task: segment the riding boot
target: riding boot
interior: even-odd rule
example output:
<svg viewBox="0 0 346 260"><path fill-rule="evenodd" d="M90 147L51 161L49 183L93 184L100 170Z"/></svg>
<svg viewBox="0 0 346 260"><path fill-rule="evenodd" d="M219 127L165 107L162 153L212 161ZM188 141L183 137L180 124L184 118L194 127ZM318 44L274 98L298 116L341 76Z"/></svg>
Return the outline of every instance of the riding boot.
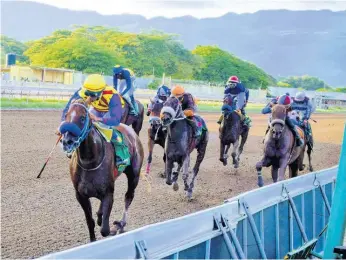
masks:
<svg viewBox="0 0 346 260"><path fill-rule="evenodd" d="M298 146L302 146L304 142L303 141L300 136L297 130L295 125L294 124L291 120L290 118L286 117L286 120L285 121L288 126L292 131L296 141L296 145Z"/></svg>
<svg viewBox="0 0 346 260"><path fill-rule="evenodd" d="M136 117L138 115L137 106L136 100L135 100L133 95L130 96L130 97L132 108L133 113Z"/></svg>
<svg viewBox="0 0 346 260"><path fill-rule="evenodd" d="M224 118L224 116L223 112L220 116L218 121L216 122L219 124L221 124Z"/></svg>
<svg viewBox="0 0 346 260"><path fill-rule="evenodd" d="M241 113L244 117L243 121L243 125L249 127L250 129L251 125L251 120L250 118L246 113L244 108L242 108L241 111Z"/></svg>

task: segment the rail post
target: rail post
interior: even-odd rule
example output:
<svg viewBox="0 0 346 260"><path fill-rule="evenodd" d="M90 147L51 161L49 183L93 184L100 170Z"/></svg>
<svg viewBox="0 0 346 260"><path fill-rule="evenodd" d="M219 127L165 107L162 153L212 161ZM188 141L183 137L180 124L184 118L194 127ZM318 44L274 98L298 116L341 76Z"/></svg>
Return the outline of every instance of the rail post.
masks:
<svg viewBox="0 0 346 260"><path fill-rule="evenodd" d="M346 223L346 205L345 201L346 185L346 123L344 129L344 133L340 156L338 171L336 182L335 190L333 196L333 200L331 208L331 213L328 224L327 236L326 238L323 259L332 259L336 257L334 253L333 254L334 247L342 245L345 233Z"/></svg>

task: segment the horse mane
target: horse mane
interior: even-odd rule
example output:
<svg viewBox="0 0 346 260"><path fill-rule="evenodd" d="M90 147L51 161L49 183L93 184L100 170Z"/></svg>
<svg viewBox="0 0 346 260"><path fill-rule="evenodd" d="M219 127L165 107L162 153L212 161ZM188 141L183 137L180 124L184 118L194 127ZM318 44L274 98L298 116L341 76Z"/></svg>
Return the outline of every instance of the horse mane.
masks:
<svg viewBox="0 0 346 260"><path fill-rule="evenodd" d="M273 106L272 111L272 118L275 119L284 119L286 115L286 109L284 105L276 104L278 105Z"/></svg>
<svg viewBox="0 0 346 260"><path fill-rule="evenodd" d="M76 103L81 104L87 107L87 104L84 99L80 98L75 100L74 99L71 103L71 104L75 104Z"/></svg>

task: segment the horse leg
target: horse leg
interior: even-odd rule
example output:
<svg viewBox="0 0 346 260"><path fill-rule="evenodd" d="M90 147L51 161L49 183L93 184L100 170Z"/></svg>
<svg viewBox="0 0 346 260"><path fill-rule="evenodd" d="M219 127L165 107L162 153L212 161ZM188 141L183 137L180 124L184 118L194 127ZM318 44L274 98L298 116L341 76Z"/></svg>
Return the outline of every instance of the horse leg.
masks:
<svg viewBox="0 0 346 260"><path fill-rule="evenodd" d="M275 165L272 165L271 171L272 177L272 179L274 183L277 182L278 178L278 172L279 168Z"/></svg>
<svg viewBox="0 0 346 260"><path fill-rule="evenodd" d="M279 181L281 181L285 179L285 171L287 167L289 159L289 155L286 155L286 156L280 159L279 163L278 180Z"/></svg>
<svg viewBox="0 0 346 260"><path fill-rule="evenodd" d="M299 158L296 159L296 160L289 165L289 176L290 178L297 177L298 173L299 163Z"/></svg>
<svg viewBox="0 0 346 260"><path fill-rule="evenodd" d="M95 226L95 222L93 218L92 217L92 211L91 204L89 198L82 196L77 190L76 192L76 196L77 200L80 204L84 212L88 228L89 232L90 240L91 242L96 241L95 232L94 233Z"/></svg>
<svg viewBox="0 0 346 260"><path fill-rule="evenodd" d="M97 212L97 225L100 226L101 226L102 222L102 213L103 215L102 210L102 200L99 207L99 208Z"/></svg>
<svg viewBox="0 0 346 260"><path fill-rule="evenodd" d="M185 159L183 163L183 172L182 176L184 183L184 190L187 191L188 191L189 187L188 182L189 172L190 156L189 154Z"/></svg>
<svg viewBox="0 0 346 260"><path fill-rule="evenodd" d="M231 155L232 157L234 168L238 168L239 166L239 162L237 158L239 151L238 152L239 142L239 137L236 142L233 145L233 150Z"/></svg>
<svg viewBox="0 0 346 260"><path fill-rule="evenodd" d="M120 221L115 221L112 223L116 226L110 231L115 235L118 230L120 234L124 232L124 228L126 225L127 215L129 207L133 201L134 197L135 190L138 184L139 180L140 173L138 169L135 173L133 168L129 167L127 168L130 169L125 172L128 180L128 187L127 191L125 195L125 206L122 218Z"/></svg>
<svg viewBox="0 0 346 260"><path fill-rule="evenodd" d="M169 159L166 162L165 167L166 183L166 184L171 185L172 185L172 181L171 176L173 168L173 161Z"/></svg>
<svg viewBox="0 0 346 260"><path fill-rule="evenodd" d="M104 237L108 236L110 233L109 218L113 204L113 192L108 192L104 197L101 204L102 208L102 216L101 235Z"/></svg>
<svg viewBox="0 0 346 260"><path fill-rule="evenodd" d="M258 180L258 186L261 187L264 185L262 174L262 167L266 167L270 166L271 161L270 160L268 157L264 156L260 161L256 163L256 167Z"/></svg>
<svg viewBox="0 0 346 260"><path fill-rule="evenodd" d="M148 141L149 139L148 144L148 148L149 154L147 160L146 174L149 174L150 172L151 165L152 161L152 157L153 149L155 144L153 140L150 137L150 132L149 134L150 128L148 131L148 138L149 136Z"/></svg>
<svg viewBox="0 0 346 260"><path fill-rule="evenodd" d="M247 140L249 132L249 130L245 131L247 132L242 133L241 137L241 141L238 151L238 163L240 160L240 155L242 154L244 146Z"/></svg>
<svg viewBox="0 0 346 260"><path fill-rule="evenodd" d="M309 171L312 172L313 172L313 169L311 159L312 148L310 144L308 144L308 149L307 151L309 163Z"/></svg>
<svg viewBox="0 0 346 260"><path fill-rule="evenodd" d="M223 164L225 167L227 164L227 154L228 150L230 147L230 145L224 145L221 141L220 143L220 157L219 159Z"/></svg>
<svg viewBox="0 0 346 260"><path fill-rule="evenodd" d="M200 166L204 158L206 152L208 141L208 136L206 136L204 140L199 145L197 149L197 156L195 165L193 169L193 175L188 191L189 192L192 194L194 186L195 179L199 171Z"/></svg>
<svg viewBox="0 0 346 260"><path fill-rule="evenodd" d="M178 164L178 167L176 171L174 172L173 173L172 181L173 183L173 189L174 191L178 191L179 187L178 183L177 182L180 170L181 170L182 166L182 164Z"/></svg>

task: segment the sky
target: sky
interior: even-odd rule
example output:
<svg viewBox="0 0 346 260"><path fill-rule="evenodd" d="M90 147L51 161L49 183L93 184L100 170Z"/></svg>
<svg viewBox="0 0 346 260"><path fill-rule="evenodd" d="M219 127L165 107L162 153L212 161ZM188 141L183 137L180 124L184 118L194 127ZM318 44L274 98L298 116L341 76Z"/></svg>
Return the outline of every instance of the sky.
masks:
<svg viewBox="0 0 346 260"><path fill-rule="evenodd" d="M174 17L188 15L200 18L221 16L229 12L240 13L252 13L261 10L279 9L298 10L315 10L328 9L334 11L346 10L346 0L304 0L300 1L294 0L78 0L36 0L35 2L44 3L63 8L75 10L91 10L105 15L129 13L132 14L139 14L149 18L157 16Z"/></svg>

